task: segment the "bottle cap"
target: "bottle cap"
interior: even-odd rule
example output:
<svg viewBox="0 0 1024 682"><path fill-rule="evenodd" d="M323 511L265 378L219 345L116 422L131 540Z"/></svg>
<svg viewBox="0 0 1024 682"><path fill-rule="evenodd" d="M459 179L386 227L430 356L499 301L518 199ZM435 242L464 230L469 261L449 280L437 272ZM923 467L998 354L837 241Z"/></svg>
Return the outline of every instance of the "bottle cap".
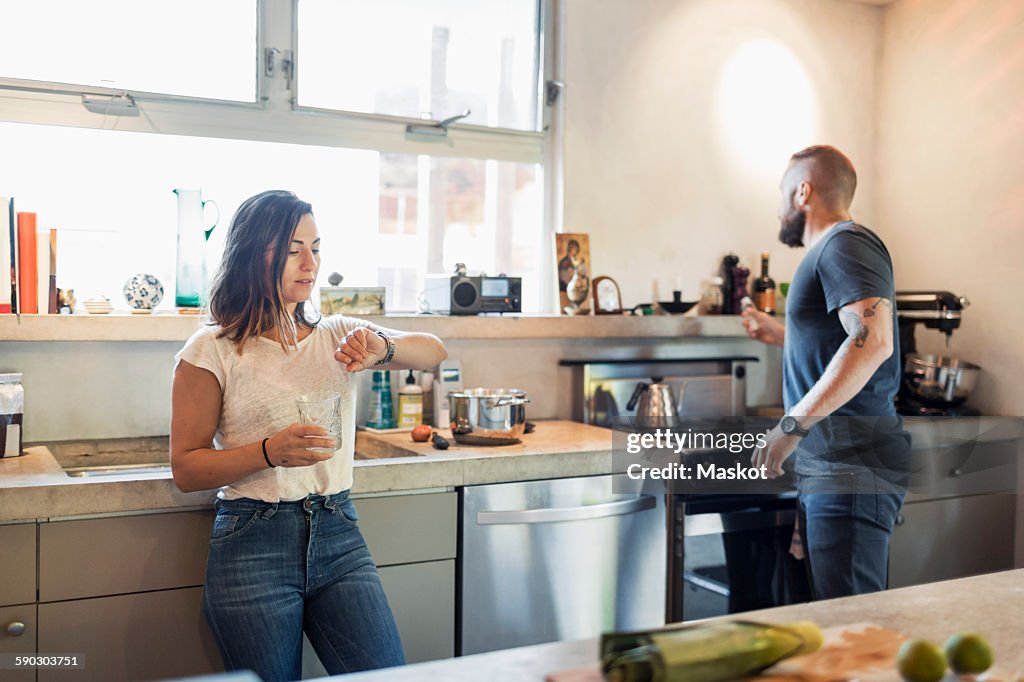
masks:
<svg viewBox="0 0 1024 682"><path fill-rule="evenodd" d="M417 383L414 377L413 371L414 370L410 369L407 377L405 383L409 385L413 385Z"/></svg>

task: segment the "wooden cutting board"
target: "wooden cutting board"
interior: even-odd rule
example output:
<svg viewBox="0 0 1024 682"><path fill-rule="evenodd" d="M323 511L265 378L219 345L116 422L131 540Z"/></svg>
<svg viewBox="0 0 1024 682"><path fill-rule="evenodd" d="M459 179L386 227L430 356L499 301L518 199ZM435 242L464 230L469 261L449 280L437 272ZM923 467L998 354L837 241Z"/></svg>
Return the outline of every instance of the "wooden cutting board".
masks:
<svg viewBox="0 0 1024 682"><path fill-rule="evenodd" d="M754 679L758 682L835 682L856 680L860 682L903 682L896 668L896 656L901 645L908 637L903 634L872 623L860 623L823 629L824 642L822 648L815 653L785 660ZM546 682L603 682L599 666L595 665L557 672L545 677ZM1007 682L1011 678L994 666L985 676L986 682ZM947 673L947 680L957 679L951 673Z"/></svg>

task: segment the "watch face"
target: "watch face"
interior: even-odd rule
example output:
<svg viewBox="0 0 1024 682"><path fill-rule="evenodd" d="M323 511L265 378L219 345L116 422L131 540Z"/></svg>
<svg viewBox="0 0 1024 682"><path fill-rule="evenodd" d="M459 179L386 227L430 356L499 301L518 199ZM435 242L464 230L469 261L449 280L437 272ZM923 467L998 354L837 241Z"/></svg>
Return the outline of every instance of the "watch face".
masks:
<svg viewBox="0 0 1024 682"><path fill-rule="evenodd" d="M797 427L796 418L789 416L785 416L782 420L780 424L781 429L784 433L789 434L793 433Z"/></svg>

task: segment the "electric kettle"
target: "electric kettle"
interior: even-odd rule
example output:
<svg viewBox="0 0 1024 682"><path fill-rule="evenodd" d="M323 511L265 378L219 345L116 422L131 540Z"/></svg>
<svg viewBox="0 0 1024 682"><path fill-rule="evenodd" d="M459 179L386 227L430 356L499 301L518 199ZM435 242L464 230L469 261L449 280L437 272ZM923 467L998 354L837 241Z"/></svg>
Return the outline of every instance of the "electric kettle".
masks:
<svg viewBox="0 0 1024 682"><path fill-rule="evenodd" d="M638 425L664 427L676 426L677 421L677 402L670 386L662 383L662 377L651 377L651 384L639 382L626 406L627 410L634 410Z"/></svg>

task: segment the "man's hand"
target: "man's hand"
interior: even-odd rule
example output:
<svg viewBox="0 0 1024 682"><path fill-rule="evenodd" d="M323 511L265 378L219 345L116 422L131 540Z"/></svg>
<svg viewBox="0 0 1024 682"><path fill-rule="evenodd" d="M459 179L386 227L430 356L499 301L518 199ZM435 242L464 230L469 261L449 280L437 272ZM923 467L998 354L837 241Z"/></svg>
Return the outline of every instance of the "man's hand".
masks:
<svg viewBox="0 0 1024 682"><path fill-rule="evenodd" d="M383 358L387 351L387 344L378 334L364 327L357 327L344 338L335 354L335 359L343 364L347 372L356 372L370 368L379 360Z"/></svg>
<svg viewBox="0 0 1024 682"><path fill-rule="evenodd" d="M771 316L752 307L748 307L742 314L742 322L750 338L772 345L782 346L784 341L785 328Z"/></svg>
<svg viewBox="0 0 1024 682"><path fill-rule="evenodd" d="M765 465L768 478L775 478L783 474L782 464L788 459L797 448L801 439L797 436L783 433L777 425L772 431L767 434L765 448L756 448L751 459L752 464L755 468Z"/></svg>

